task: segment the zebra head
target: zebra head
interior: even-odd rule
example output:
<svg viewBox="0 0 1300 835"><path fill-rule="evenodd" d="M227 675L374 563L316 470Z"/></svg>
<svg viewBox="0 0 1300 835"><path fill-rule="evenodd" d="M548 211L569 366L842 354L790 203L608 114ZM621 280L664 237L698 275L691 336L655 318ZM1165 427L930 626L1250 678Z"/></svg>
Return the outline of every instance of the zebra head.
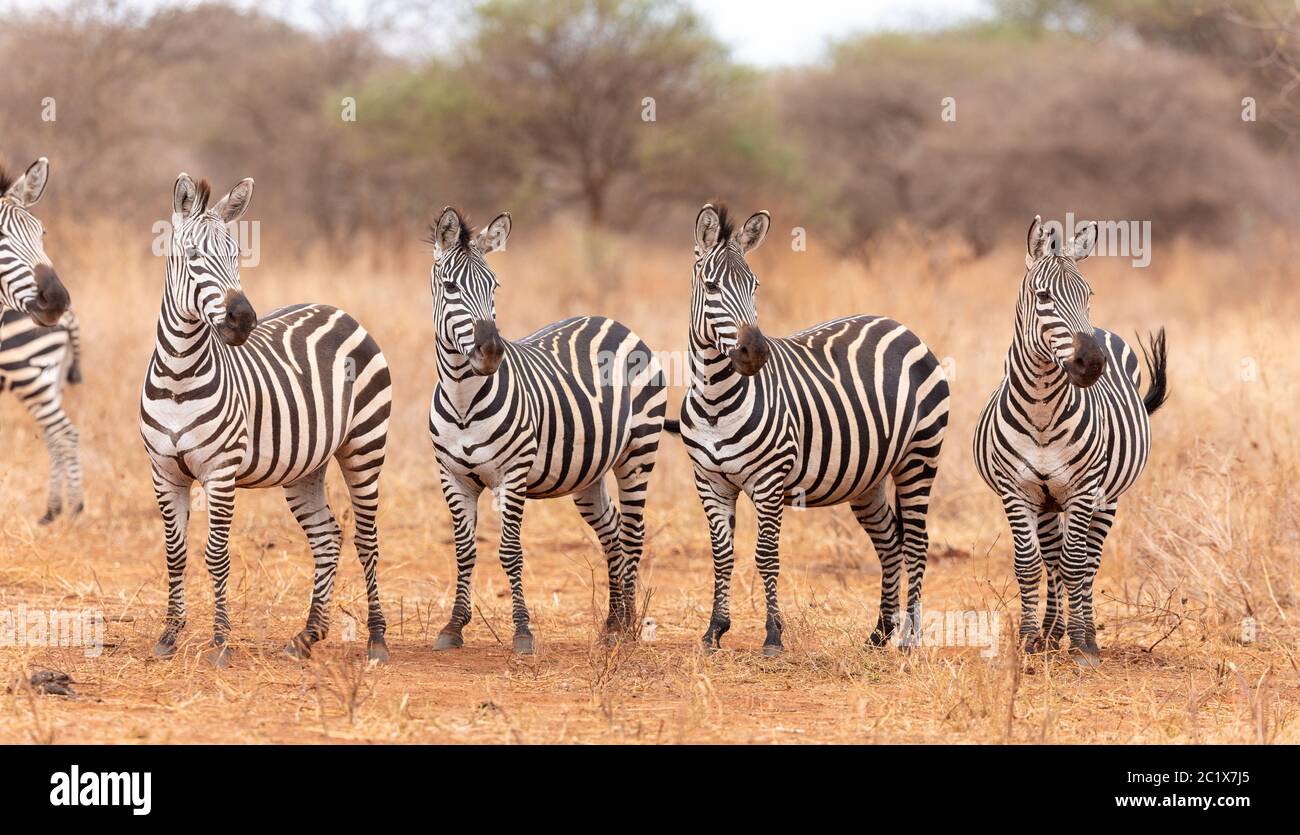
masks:
<svg viewBox="0 0 1300 835"><path fill-rule="evenodd" d="M44 226L29 212L42 195L49 178L49 162L43 157L31 165L22 176L12 179L0 165L0 308L9 307L28 313L38 324L54 327L70 306L70 298L44 249Z"/></svg>
<svg viewBox="0 0 1300 835"><path fill-rule="evenodd" d="M1054 363L1063 370L1072 384L1086 389L1098 380L1106 368L1106 354L1097 342L1089 319L1090 301L1093 291L1076 266L1091 253L1097 237L1097 224L1088 223L1063 250L1055 230L1047 231L1037 215L1028 231L1025 275L1017 312L1021 338L1030 352Z"/></svg>
<svg viewBox="0 0 1300 835"><path fill-rule="evenodd" d="M257 322L257 315L242 290L239 271L239 245L229 226L244 214L251 200L254 184L251 178L245 178L214 206L209 209L210 187L206 179L195 183L188 174L181 173L175 183L171 243L168 254L168 289L173 304L181 316L192 322L205 322L226 345L239 346L245 342Z"/></svg>
<svg viewBox="0 0 1300 835"><path fill-rule="evenodd" d="M762 243L770 227L770 215L765 211L754 213L737 232L725 206L706 204L697 214L691 300L692 340L695 344L713 349L729 357L736 370L743 375L752 376L762 368L769 356L769 346L757 323L756 292L759 282L747 263L746 255Z"/></svg>
<svg viewBox="0 0 1300 835"><path fill-rule="evenodd" d="M505 345L496 326L494 295L499 282L485 260L486 254L503 249L511 229L510 214L501 213L475 237L468 221L453 207L447 207L442 212L432 230L432 242L435 247L435 261L431 271L431 288L434 300L434 317L440 345L445 349L465 356L475 374L486 376L495 373L505 356Z"/></svg>

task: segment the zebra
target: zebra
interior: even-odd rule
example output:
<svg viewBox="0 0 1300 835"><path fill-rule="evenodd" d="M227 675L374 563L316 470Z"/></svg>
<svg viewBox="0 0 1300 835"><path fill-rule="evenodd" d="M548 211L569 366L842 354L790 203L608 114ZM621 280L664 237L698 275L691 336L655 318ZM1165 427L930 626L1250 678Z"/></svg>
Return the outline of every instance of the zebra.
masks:
<svg viewBox="0 0 1300 835"><path fill-rule="evenodd" d="M1091 288L1077 268L1096 244L1097 224L1085 225L1064 250L1037 215L1028 230L1026 268L1016 309L1014 336L1006 360L1004 377L983 411L973 441L976 465L985 482L999 495L1012 530L1021 604L1020 643L1028 651L1056 650L1067 629L1062 604L1068 600L1071 653L1080 667L1100 664L1093 613L1092 590L1105 539L1115 519L1118 497L1136 482L1146 463L1150 447L1150 417L1168 398L1165 330L1140 345L1152 381L1144 398L1140 393L1140 371L1136 355L1119 336L1089 324ZM1038 626L1038 586L1044 563L1048 577L1043 635Z"/></svg>
<svg viewBox="0 0 1300 835"><path fill-rule="evenodd" d="M442 490L453 520L457 568L456 598L448 621L435 642L436 651L463 647L462 629L471 620L471 578L476 559L477 499L486 488L492 490L501 519L500 558L512 588L513 652L529 655L536 648L523 593L520 530L525 500L572 495L580 515L595 532L606 558L609 578L609 610L604 629L607 641L632 632L636 621L636 582L645 536L643 512L666 409L666 389L658 359L635 333L616 320L585 315L554 323L522 339L508 342L501 337L495 319L496 277L484 257L504 248L512 226L509 213L500 214L476 236L463 214L447 206L430 229L435 258L430 275L439 381L430 400L429 430L439 466ZM618 505L613 504L605 476L612 472L617 485Z"/></svg>
<svg viewBox="0 0 1300 835"><path fill-rule="evenodd" d="M76 316L70 308L60 319L57 327L49 328L37 324L26 313L6 309L0 312L0 392L11 390L41 428L50 460L50 474L45 515L38 520L41 525L51 524L63 511L66 485L67 505L75 516L85 510L81 468L78 454L79 434L62 407L63 383L78 384L82 382L80 355L80 327Z"/></svg>
<svg viewBox="0 0 1300 835"><path fill-rule="evenodd" d="M240 284L238 245L228 226L244 215L253 194L253 179L244 179L211 208L209 184L181 173L174 186L170 239L166 255L166 280L154 349L141 394L141 433L152 462L153 486L164 523L169 598L164 629L153 651L157 657L171 658L185 623L184 576L191 485L200 482L207 508L208 534L205 561L214 585L215 611L213 639L204 659L219 667L229 664L227 582L229 571L228 534L233 514L235 489L280 486L311 547L315 565L313 592L306 626L285 649L291 657L305 658L328 631L330 601L343 535L328 505L325 482L329 458L337 460L348 488L355 519L355 543L364 574L368 599L369 659L379 662L389 659L376 577L378 480L384 461L391 401L391 381L387 362L377 343L357 321L341 310L321 304L298 304L273 311L259 321Z"/></svg>
<svg viewBox="0 0 1300 835"><path fill-rule="evenodd" d="M920 599L928 546L926 516L949 412L949 385L939 360L916 335L898 322L880 316L852 316L831 320L785 338L767 338L758 327L756 297L758 279L745 259L766 237L771 221L767 211L756 212L737 231L725 207L706 204L697 215L690 309L689 354L690 381L676 426L693 462L696 487L709 523L714 569L713 608L703 643L706 651L716 650L730 627L730 599L736 504L742 490L754 502L758 522L756 561L766 597L765 656L781 654L784 622L778 605L779 539L784 506L816 507L847 503L873 544L883 568L879 621L868 639L871 646L884 646L899 625L898 600L903 567L908 575L907 618L901 641L909 647L919 639ZM892 507L885 481L894 484Z"/></svg>
<svg viewBox="0 0 1300 835"><path fill-rule="evenodd" d="M15 177L0 163L0 310L6 308L27 313L36 324L48 327L56 327L70 305L70 297L44 249L45 226L31 213L32 207L40 200L48 183L50 168L48 159L42 156L20 176Z"/></svg>

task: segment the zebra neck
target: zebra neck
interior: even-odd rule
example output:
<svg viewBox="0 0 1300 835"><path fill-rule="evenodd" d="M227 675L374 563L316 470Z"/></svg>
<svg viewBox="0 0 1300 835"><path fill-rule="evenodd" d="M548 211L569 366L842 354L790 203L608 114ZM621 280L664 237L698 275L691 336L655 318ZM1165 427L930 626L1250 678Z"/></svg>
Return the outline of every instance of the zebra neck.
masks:
<svg viewBox="0 0 1300 835"><path fill-rule="evenodd" d="M465 355L447 348L439 341L437 348L437 366L439 378L439 386L445 399L459 415L468 416L476 403L490 400L493 387L499 384L505 385L508 378L507 362L503 361L495 374L484 376L475 373Z"/></svg>
<svg viewBox="0 0 1300 835"><path fill-rule="evenodd" d="M1025 346L1018 340L1013 342L1008 354L1006 364L1006 375L1018 399L1024 399L1027 409L1043 420L1045 429L1059 415L1071 409L1081 395L1079 389L1070 383L1064 371L1056 362Z"/></svg>
<svg viewBox="0 0 1300 835"><path fill-rule="evenodd" d="M165 308L159 320L153 362L156 376L168 379L167 389L175 393L211 386L214 378L224 375L226 360L224 347L204 322L188 320L173 314Z"/></svg>
<svg viewBox="0 0 1300 835"><path fill-rule="evenodd" d="M725 411L738 400L744 398L751 383L750 379L736 371L729 358L712 346L705 347L692 343L690 355L690 390L698 410L708 416L716 416Z"/></svg>

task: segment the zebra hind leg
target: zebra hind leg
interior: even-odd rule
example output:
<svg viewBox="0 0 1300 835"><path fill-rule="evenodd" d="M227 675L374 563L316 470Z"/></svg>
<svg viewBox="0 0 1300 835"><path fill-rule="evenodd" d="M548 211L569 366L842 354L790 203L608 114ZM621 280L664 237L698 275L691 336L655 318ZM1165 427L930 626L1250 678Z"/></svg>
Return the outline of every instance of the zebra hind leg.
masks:
<svg viewBox="0 0 1300 835"><path fill-rule="evenodd" d="M658 429L643 438L640 442L629 449L614 471L617 484L620 519L619 538L624 561L622 572L622 598L625 606L623 628L633 636L639 635L637 592L640 562L643 554L645 541L645 527L644 516L649 482L656 462L659 433ZM651 420L657 421L660 415L652 415Z"/></svg>
<svg viewBox="0 0 1300 835"><path fill-rule="evenodd" d="M1040 648L1046 651L1057 651L1066 632L1066 610L1068 595L1061 574L1061 549L1063 545L1060 527L1060 514L1054 511L1040 512L1037 522L1038 538L1047 576L1046 603Z"/></svg>
<svg viewBox="0 0 1300 835"><path fill-rule="evenodd" d="M607 561L609 583L609 607L604 629L607 641L612 641L619 632L626 628L626 614L627 602L624 598L624 583L625 557L619 535L621 521L619 509L615 506L602 479L576 495L573 500L580 514L596 535Z"/></svg>
<svg viewBox="0 0 1300 835"><path fill-rule="evenodd" d="M942 438L940 433L928 446L918 448L909 453L891 475L896 487L896 503L908 582L907 601L901 646L908 648L920 645L922 636L921 613L921 596L928 555L928 535L927 522L930 494L937 471L937 459Z"/></svg>
<svg viewBox="0 0 1300 835"><path fill-rule="evenodd" d="M390 659L386 642L386 621L382 612L377 579L379 556L376 519L379 505L378 480L384 457L362 452L349 457L343 452L338 458L344 479L348 486L355 522L354 542L363 573L367 596L367 622L368 636L367 657L372 661L383 663Z"/></svg>
<svg viewBox="0 0 1300 835"><path fill-rule="evenodd" d="M328 504L325 486L326 467L321 467L316 471L283 488L290 508L308 540L314 563L314 574L312 598L305 628L295 636L284 651L292 657L302 659L310 657L313 645L326 637L329 623L329 606L340 555L342 532Z"/></svg>
<svg viewBox="0 0 1300 835"><path fill-rule="evenodd" d="M877 624L867 640L871 647L884 647L892 637L899 621L899 600L904 560L901 536L897 519L886 498L884 484L879 484L868 495L850 504L856 519L871 540L882 567L880 611Z"/></svg>

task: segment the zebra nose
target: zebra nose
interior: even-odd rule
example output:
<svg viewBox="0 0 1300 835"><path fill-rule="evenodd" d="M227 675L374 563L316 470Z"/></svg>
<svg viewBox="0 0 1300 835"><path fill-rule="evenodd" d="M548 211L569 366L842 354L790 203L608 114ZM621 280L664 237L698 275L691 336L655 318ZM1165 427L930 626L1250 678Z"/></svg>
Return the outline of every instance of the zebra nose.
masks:
<svg viewBox="0 0 1300 835"><path fill-rule="evenodd" d="M476 373L485 376L495 373L504 357L505 346L494 320L481 319L474 322L474 347L469 356L471 366Z"/></svg>
<svg viewBox="0 0 1300 835"><path fill-rule="evenodd" d="M220 336L227 345L236 346L242 345L247 339L257 322L257 316L253 307L241 291L232 291L227 295L226 306L226 314L220 328Z"/></svg>
<svg viewBox="0 0 1300 835"><path fill-rule="evenodd" d="M730 358L737 371L746 376L751 376L757 373L767 361L770 353L770 349L767 340L758 327L752 324L744 324L738 329L736 344L730 353Z"/></svg>
<svg viewBox="0 0 1300 835"><path fill-rule="evenodd" d="M70 295L60 280L56 272L51 266L40 264L35 267L34 274L37 290L37 294L29 305L28 312L39 323L46 326L55 326L70 306Z"/></svg>
<svg viewBox="0 0 1300 835"><path fill-rule="evenodd" d="M1091 334L1076 333L1073 338L1073 355L1065 364L1066 373L1071 382L1083 388L1091 386L1102 376L1107 364L1106 354Z"/></svg>

